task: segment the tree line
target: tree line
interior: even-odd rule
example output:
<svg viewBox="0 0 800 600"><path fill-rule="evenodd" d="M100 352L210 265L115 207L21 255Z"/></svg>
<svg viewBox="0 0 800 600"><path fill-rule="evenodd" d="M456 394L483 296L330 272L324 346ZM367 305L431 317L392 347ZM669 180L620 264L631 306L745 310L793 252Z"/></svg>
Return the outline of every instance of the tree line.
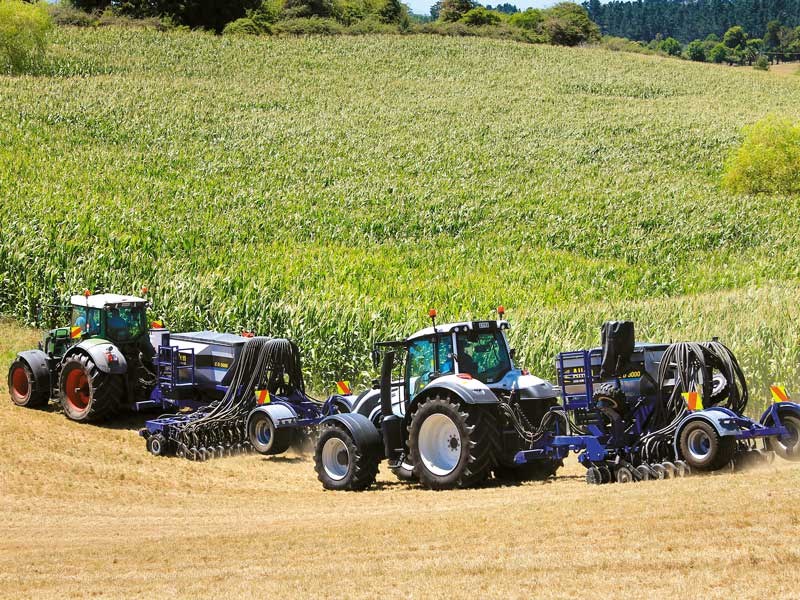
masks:
<svg viewBox="0 0 800 600"><path fill-rule="evenodd" d="M737 25L760 36L766 32L767 23L776 21L791 30L800 25L800 0L612 0L604 4L597 0L589 0L583 3L592 21L600 26L603 34L648 42L659 36L663 38L671 37L683 43L688 43L693 40L704 40L710 33L720 38L732 27Z"/></svg>
<svg viewBox="0 0 800 600"><path fill-rule="evenodd" d="M69 0L76 9L95 14L111 13L137 19L155 18L168 21L171 26L208 29L227 34L301 34L430 33L444 35L473 35L509 39L531 43L546 43L569 46L600 41L600 28L589 19L586 9L576 3L563 2L547 9L530 9L520 12L516 6L506 3L493 8L482 6L474 0L441 0L433 6L431 19L419 19L410 13L408 6L399 0Z"/></svg>

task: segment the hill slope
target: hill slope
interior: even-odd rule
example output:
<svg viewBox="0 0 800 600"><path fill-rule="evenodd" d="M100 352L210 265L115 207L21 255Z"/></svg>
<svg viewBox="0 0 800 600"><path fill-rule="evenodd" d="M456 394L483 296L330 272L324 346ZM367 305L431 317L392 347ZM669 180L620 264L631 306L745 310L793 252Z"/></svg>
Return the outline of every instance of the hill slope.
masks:
<svg viewBox="0 0 800 600"><path fill-rule="evenodd" d="M738 353L754 382L798 382L800 327L795 300L800 284L798 197L730 197L717 187L722 163L743 125L773 111L800 118L800 82L766 73L594 50L532 46L482 39L386 36L286 39L225 39L203 34L165 34L116 30L59 30L51 75L0 79L0 182L5 206L0 245L0 311L30 319L37 300L83 288L131 291L150 284L156 307L175 328L253 328L263 333L293 335L306 351L306 368L318 385L339 376L367 378L368 349L374 337L401 335L421 325L431 304L447 319L487 316L498 302L510 307L515 339L528 366L549 377L555 352L596 342L603 319L635 317L641 339L723 337Z"/></svg>

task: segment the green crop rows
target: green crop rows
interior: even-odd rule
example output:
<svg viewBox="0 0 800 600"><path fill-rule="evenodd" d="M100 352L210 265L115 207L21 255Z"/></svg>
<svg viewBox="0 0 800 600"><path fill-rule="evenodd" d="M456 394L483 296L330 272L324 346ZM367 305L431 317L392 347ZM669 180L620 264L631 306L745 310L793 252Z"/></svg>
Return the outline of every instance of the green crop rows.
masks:
<svg viewBox="0 0 800 600"><path fill-rule="evenodd" d="M481 39L386 36L280 39L227 39L204 34L62 29L57 32L48 76L0 77L0 311L31 322L37 302L84 289L131 292L149 284L155 309L173 329L210 327L291 336L300 343L315 390L340 377L363 381L371 377L368 355L372 339L400 336L424 325L431 305L446 320L489 317L497 303L506 305L524 364L550 378L555 352L597 342L600 322L608 318L635 318L640 339L706 339L716 334L733 347L760 393L771 380L799 384L800 196L733 197L719 189L722 164L744 125L772 112L800 119L800 81L767 73L590 49L566 49Z"/></svg>

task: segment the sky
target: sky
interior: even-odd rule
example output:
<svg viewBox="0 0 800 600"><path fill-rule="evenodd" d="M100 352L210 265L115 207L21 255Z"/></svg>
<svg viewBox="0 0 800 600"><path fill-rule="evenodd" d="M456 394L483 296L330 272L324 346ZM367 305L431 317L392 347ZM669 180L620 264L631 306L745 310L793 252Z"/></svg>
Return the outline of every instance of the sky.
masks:
<svg viewBox="0 0 800 600"><path fill-rule="evenodd" d="M559 0L521 0L517 1L511 0L480 0L481 4L486 5L490 4L493 6L507 2L516 6L521 10L528 8L543 8L556 4ZM412 12L422 15L428 15L432 4L437 0L405 0L405 3L411 8Z"/></svg>

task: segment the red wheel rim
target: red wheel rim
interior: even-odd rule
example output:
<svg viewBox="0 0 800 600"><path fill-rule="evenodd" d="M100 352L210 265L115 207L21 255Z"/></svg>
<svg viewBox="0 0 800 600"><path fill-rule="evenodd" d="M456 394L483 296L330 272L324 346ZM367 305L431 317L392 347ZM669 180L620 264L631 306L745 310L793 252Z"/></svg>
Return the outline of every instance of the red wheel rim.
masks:
<svg viewBox="0 0 800 600"><path fill-rule="evenodd" d="M21 366L17 366L12 373L12 389L11 391L17 401L23 401L27 399L30 391L30 383L25 368Z"/></svg>
<svg viewBox="0 0 800 600"><path fill-rule="evenodd" d="M68 402L73 407L78 410L84 410L88 405L90 398L89 382L86 373L81 369L73 369L67 375L65 386L65 390Z"/></svg>

